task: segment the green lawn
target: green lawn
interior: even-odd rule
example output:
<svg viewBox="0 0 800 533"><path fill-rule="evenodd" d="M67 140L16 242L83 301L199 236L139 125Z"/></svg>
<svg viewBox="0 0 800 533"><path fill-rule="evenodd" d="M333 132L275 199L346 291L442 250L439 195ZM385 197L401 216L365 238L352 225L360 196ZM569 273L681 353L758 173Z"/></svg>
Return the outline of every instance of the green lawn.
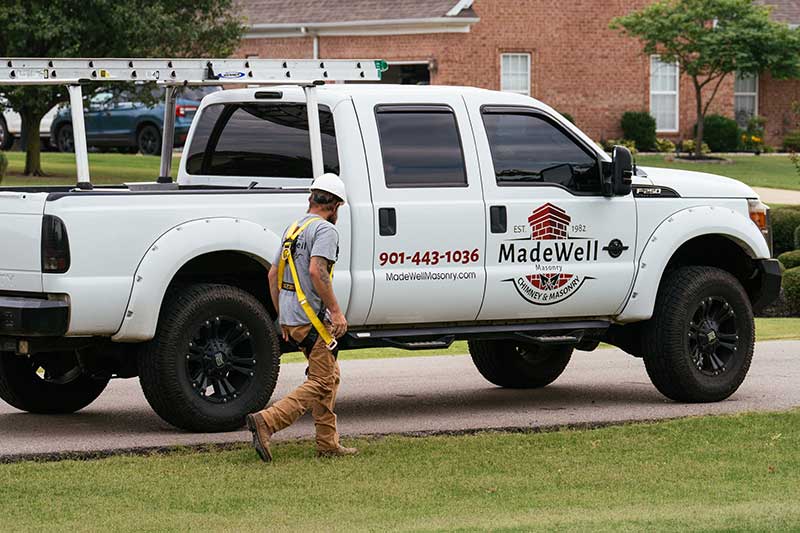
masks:
<svg viewBox="0 0 800 533"><path fill-rule="evenodd" d="M96 184L116 184L135 181L153 181L158 177L160 158L152 156L134 155L111 153L90 153L89 158L91 179ZM42 167L48 177L34 178L21 176L24 169L25 154L21 152L7 152L9 163L9 175L2 181L3 186L48 185L74 185L76 180L75 158L74 154L48 152L42 154ZM176 155L173 159L173 177L177 176L177 169L180 157Z"/></svg>
<svg viewBox="0 0 800 533"><path fill-rule="evenodd" d="M704 172L726 176L739 180L751 186L786 189L800 190L800 176L788 156L731 156L733 164L670 162L665 161L664 156L658 155L636 155L637 164L645 166L672 168Z"/></svg>
<svg viewBox="0 0 800 533"><path fill-rule="evenodd" d="M702 164L667 162L661 155L640 155L636 157L638 165L686 169L719 174L740 180L752 186L800 190L800 177L787 156L732 156L734 164ZM157 176L159 168L159 158L139 155L108 154L92 153L90 157L90 166L93 182L105 184L154 180ZM8 152L10 175L4 180L3 185L47 184L58 184L69 185L75 182L75 167L74 154L51 153L42 153L44 171L52 176L44 178L26 178L21 175L24 165L24 154L20 152ZM179 156L174 157L173 176L176 175Z"/></svg>
<svg viewBox="0 0 800 533"><path fill-rule="evenodd" d="M432 350L412 351L390 348L366 349L340 352L339 360L381 359L388 358L446 355L461 355L468 354L467 343L459 340L446 350ZM758 341L789 339L800 339L800 318L756 318L757 336ZM282 356L282 363L288 363L305 362L304 357L299 353L288 353ZM608 344L600 346L604 348L609 348Z"/></svg>
<svg viewBox="0 0 800 533"><path fill-rule="evenodd" d="M395 531L569 530L574 531L797 531L800 524L800 410L782 413L692 418L658 423L534 434L482 434L466 436L346 440L362 448L360 456L335 460L315 459L312 442L274 444L275 463L263 465L250 447L204 453L184 451L148 457L125 456L91 461L34 462L0 465L0 529L19 531Z"/></svg>

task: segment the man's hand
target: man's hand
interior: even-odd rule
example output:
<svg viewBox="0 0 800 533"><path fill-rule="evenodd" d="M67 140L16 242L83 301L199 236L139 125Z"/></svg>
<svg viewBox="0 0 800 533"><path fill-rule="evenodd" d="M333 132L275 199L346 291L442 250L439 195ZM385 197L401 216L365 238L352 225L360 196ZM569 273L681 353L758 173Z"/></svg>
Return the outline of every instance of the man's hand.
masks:
<svg viewBox="0 0 800 533"><path fill-rule="evenodd" d="M335 313L331 312L330 314L331 324L331 331L332 335L336 338L340 338L347 332L348 326L347 320L342 312L340 311Z"/></svg>

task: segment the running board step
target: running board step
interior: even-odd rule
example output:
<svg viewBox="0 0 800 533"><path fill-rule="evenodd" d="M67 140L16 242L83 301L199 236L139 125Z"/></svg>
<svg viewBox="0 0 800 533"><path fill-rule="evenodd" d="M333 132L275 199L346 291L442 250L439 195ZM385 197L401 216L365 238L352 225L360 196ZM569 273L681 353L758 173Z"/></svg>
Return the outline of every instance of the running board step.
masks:
<svg viewBox="0 0 800 533"><path fill-rule="evenodd" d="M579 344L583 337L582 333L579 335L569 335L547 336L523 336L526 338L537 344L544 345L566 345L564 344L572 345Z"/></svg>
<svg viewBox="0 0 800 533"><path fill-rule="evenodd" d="M389 339L386 340L389 344L403 349L412 351L438 349L446 349L450 347L456 338L451 335L436 340L418 341L410 341L406 342Z"/></svg>

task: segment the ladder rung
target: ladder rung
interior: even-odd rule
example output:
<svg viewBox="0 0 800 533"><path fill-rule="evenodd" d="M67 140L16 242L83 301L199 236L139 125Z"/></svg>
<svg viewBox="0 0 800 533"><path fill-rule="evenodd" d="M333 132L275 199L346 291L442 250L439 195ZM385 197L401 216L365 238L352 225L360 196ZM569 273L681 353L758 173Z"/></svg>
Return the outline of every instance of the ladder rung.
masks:
<svg viewBox="0 0 800 533"><path fill-rule="evenodd" d="M71 84L89 81L112 82L126 82L147 81L170 85L239 84L301 84L322 81L380 81L383 72L389 67L383 60L302 60L258 59L167 59L125 58L105 59L27 58L0 58L0 84L15 85L42 85Z"/></svg>

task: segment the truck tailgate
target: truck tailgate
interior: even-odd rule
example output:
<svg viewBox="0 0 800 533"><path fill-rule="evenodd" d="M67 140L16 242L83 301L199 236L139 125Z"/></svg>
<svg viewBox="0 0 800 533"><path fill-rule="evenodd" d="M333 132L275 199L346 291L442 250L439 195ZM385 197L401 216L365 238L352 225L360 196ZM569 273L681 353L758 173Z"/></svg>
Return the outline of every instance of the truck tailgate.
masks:
<svg viewBox="0 0 800 533"><path fill-rule="evenodd" d="M34 193L7 191L0 191L0 290L7 291L42 292L41 255L41 243L42 219L47 193Z"/></svg>

